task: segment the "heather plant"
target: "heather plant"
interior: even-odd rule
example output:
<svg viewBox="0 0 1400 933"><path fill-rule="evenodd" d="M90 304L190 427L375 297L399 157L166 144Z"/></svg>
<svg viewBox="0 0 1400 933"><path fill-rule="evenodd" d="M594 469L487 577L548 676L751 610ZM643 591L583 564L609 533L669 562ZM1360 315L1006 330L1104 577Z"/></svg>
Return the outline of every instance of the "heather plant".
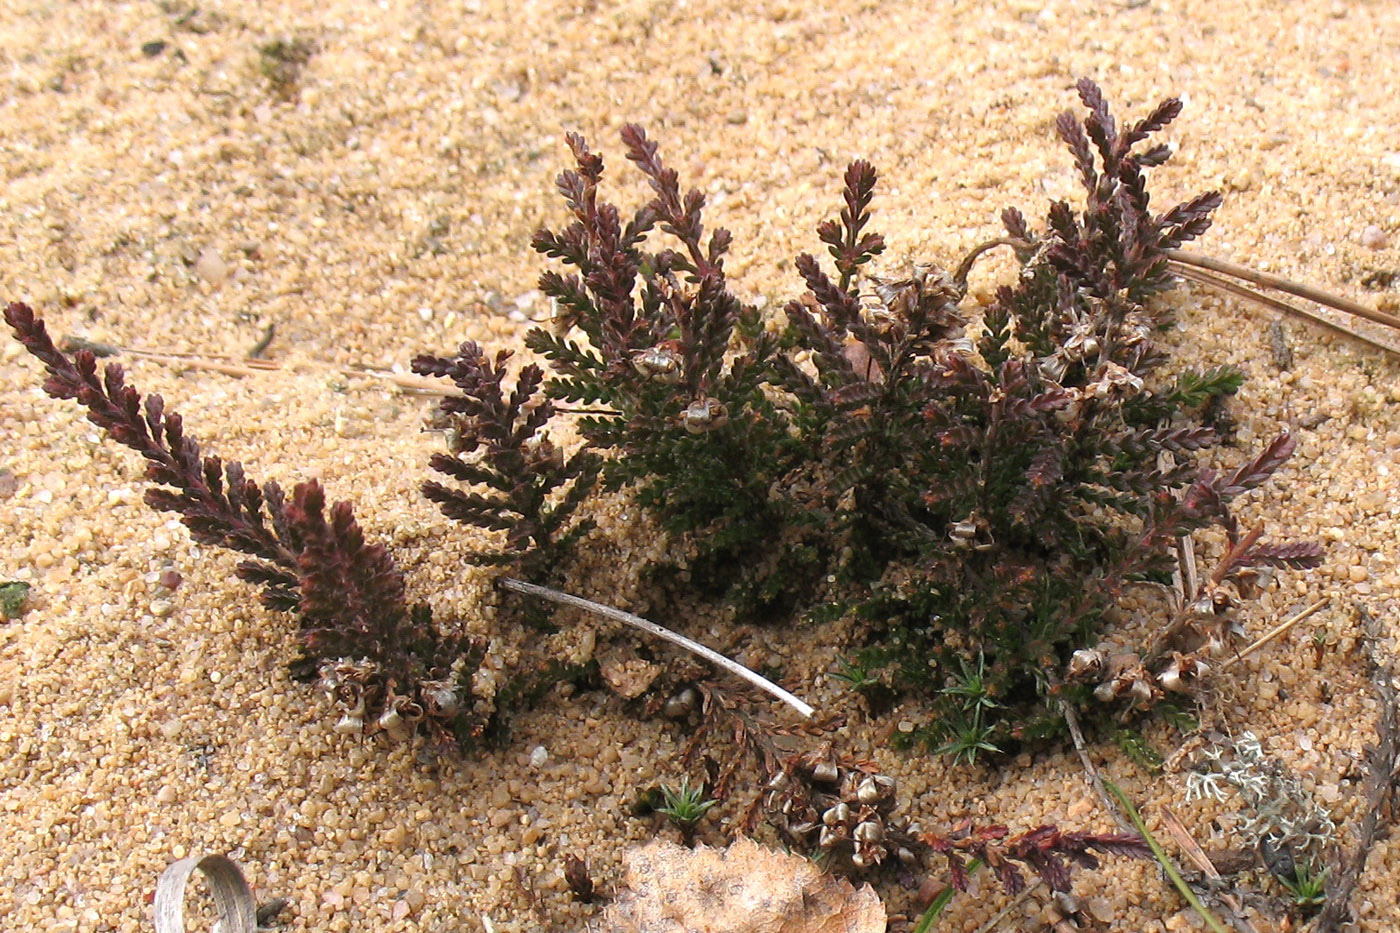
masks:
<svg viewBox="0 0 1400 933"><path fill-rule="evenodd" d="M863 694L910 693L929 701L930 720L914 737L968 760L1044 730L1047 693L1114 704L1127 713L1153 706L1168 692L1186 691L1228 643L1237 611L1264 567L1306 567L1320 556L1313 544L1271 544L1237 521L1234 500L1265 483L1294 449L1286 434L1232 472L1201 470L1197 456L1218 441L1207 410L1239 386L1242 374L1225 368L1174 371L1157 337L1172 321L1172 306L1153 297L1170 287L1169 252L1206 231L1219 196L1209 192L1158 213L1150 209L1145 173L1171 153L1151 138L1180 113L1171 99L1120 128L1093 82L1081 81L1082 119L1066 112L1056 122L1085 190L1082 210L1057 201L1037 231L1014 208L1003 212L1006 235L975 248L952 272L925 263L891 276L874 270L887 245L872 226L878 172L863 160L846 168L840 213L816 228L832 264L804 254L795 263L804 291L768 320L732 292L724 271L731 235L703 224L704 195L686 191L640 127L623 129L625 152L651 186L652 200L628 213L602 198L603 161L578 134L567 137L574 164L556 183L573 220L559 232L539 231L533 248L564 265L539 279L558 309L554 328L534 327L524 341L541 361L510 372L510 355L464 343L453 357L419 355L413 368L456 386L440 407L452 441L429 465L452 482L426 481L422 491L451 518L487 531L498 543L472 557L535 583L558 583L571 547L592 529L586 506L594 487L626 492L684 542L696 584L785 616L853 614L861 626L853 657ZM156 396L141 405L116 366L99 379L91 354L62 355L26 306L12 305L6 316L25 346L50 367L49 393L85 404L94 421L151 461L152 506L180 512L196 538L248 553L239 575L263 587L266 605L299 614L308 660L341 702L345 731L441 720L462 735L475 648L434 628L428 608L407 605L402 578L384 547L366 543L347 503L327 508L319 484L301 485L287 501L278 486L248 481L239 465L203 456ZM1182 594L1178 611L1140 652L1099 649L1106 615L1129 585L1167 582L1189 537L1209 527L1224 529L1226 547L1215 570ZM968 300L966 278L982 254L1009 247L1021 267L984 308ZM567 452L553 441L559 419L571 418L583 445Z"/></svg>
<svg viewBox="0 0 1400 933"><path fill-rule="evenodd" d="M385 546L367 542L348 502L326 503L325 491L316 480L296 485L289 498L275 482L259 483L247 477L241 463L203 454L197 441L185 432L181 415L166 408L161 395L142 396L128 384L120 364L108 364L99 376L93 352L83 349L70 356L56 348L43 323L26 305L11 303L4 317L24 347L46 365L45 392L56 398L74 400L87 409L88 419L114 440L140 453L147 460L147 504L157 510L177 513L196 542L227 548L249 556L236 567L237 577L260 587L262 603L270 609L293 613L299 621L302 653L293 670L319 679L342 711L336 731L355 734L385 733L402 738L421 727L439 744L465 744L479 735L485 722L471 683L486 648L483 642L446 634L434 621L429 606L407 602L403 576Z"/></svg>
<svg viewBox="0 0 1400 933"><path fill-rule="evenodd" d="M422 355L413 360L414 373L449 378L460 391L444 398L439 408L449 421L449 452L433 454L430 467L458 482L487 488L485 495L427 480L421 488L425 496L436 503L448 518L491 531L507 531L502 549L472 554L472 560L484 564L515 565L519 571L531 576L556 563L573 541L593 527L589 520L569 522L577 508L597 482L602 458L584 449L566 458L543 429L555 412L552 403L538 395L543 373L537 365L522 368L508 396L504 388L510 351L500 351L493 362L475 343L467 342L452 359Z"/></svg>
<svg viewBox="0 0 1400 933"><path fill-rule="evenodd" d="M1221 599L1224 585L1267 566L1307 566L1319 557L1314 545L1271 545L1238 528L1230 503L1274 473L1294 447L1285 435L1229 478L1200 471L1196 456L1219 441L1206 410L1238 387L1243 374L1226 368L1174 371L1157 335L1173 322L1171 306L1152 298L1171 286L1167 253L1204 233L1220 197L1211 191L1157 214L1150 210L1145 171L1168 160L1170 148L1151 139L1179 114L1180 102L1168 99L1142 119L1119 127L1095 84L1078 87L1087 115L1063 114L1057 123L1086 193L1082 211L1057 201L1038 232L1013 208L1003 214L1006 236L977 248L951 273L926 264L890 278L871 271L887 244L870 226L878 173L860 160L846 169L840 215L817 228L835 266L831 275L809 254L795 262L806 292L783 305L783 321L763 321L729 292L723 272L728 232L703 233L701 193L680 194L679 182L640 128L623 130L628 156L645 174L656 196L622 225L623 211L599 198L603 161L576 135L568 139L576 164L557 183L575 220L563 233L538 233L535 248L579 271L544 273L540 285L560 306L556 330L534 329L525 341L551 364L550 396L589 408L577 417L581 434L609 457L602 469L609 487L626 487L702 553L745 562L747 591L811 600L822 577L840 581L824 595L867 621L862 670L939 701L927 742L968 758L1034 729L1025 717L1062 679L1075 651L1089 648L1126 585L1169 580L1180 538L1215 525L1227 529L1230 549L1210 588L1188 600ZM1013 248L1022 268L985 309L969 306L965 279L979 256L998 245ZM1132 703L1145 707L1163 694L1155 657L1187 632L1173 621L1169 638L1147 650ZM1104 667L1080 664L1073 672L1108 701L1129 694L1134 681L1115 670L1111 687L1094 680ZM1205 635L1174 658L1173 686L1189 682L1206 664L1190 650L1224 643ZM974 657L985 702L967 708L958 686ZM681 248L647 252L648 236L658 224Z"/></svg>
<svg viewBox="0 0 1400 933"><path fill-rule="evenodd" d="M623 225L619 208L598 199L604 161L575 133L566 138L577 166L560 174L556 184L575 220L561 232L541 231L533 238L534 249L577 270L566 275L552 270L542 274L539 288L558 305L557 333L540 327L529 331L524 342L550 363L552 374L545 387L552 398L588 408L575 419L579 432L593 448L611 453L602 470L608 489L627 488L674 533L695 533L710 567L752 558L774 528L784 523L768 490L787 473L792 444L785 417L764 392L765 372L775 344L756 315L729 290L723 263L732 238L723 228L706 235L701 219L705 196L693 190L681 196L677 174L661 162L655 145L638 126L628 126L622 133L628 156L646 177L656 196ZM657 225L678 247L651 252L642 247Z"/></svg>
<svg viewBox="0 0 1400 933"><path fill-rule="evenodd" d="M1169 252L1204 233L1220 197L1210 192L1158 213L1150 209L1145 174L1171 153L1151 139L1180 113L1174 99L1120 128L1095 84L1080 82L1086 115L1057 120L1085 191L1081 210L1057 201L1038 231L1014 208L1003 213L1005 235L976 248L950 272L931 264L878 273L885 238L870 229L879 174L863 160L846 168L840 213L816 229L831 258L797 257L802 292L768 320L731 290L724 267L731 236L703 225L704 195L686 191L640 127L623 129L624 148L652 188L652 200L629 214L602 199L603 160L577 134L567 137L574 163L556 182L573 220L559 232L539 231L533 248L564 265L539 281L558 309L553 328L532 328L524 342L539 360L511 372L511 353L464 343L453 356L417 356L414 371L453 383L440 408L451 437L422 493L452 519L485 531L493 542L470 559L499 569L502 588L529 595L563 578L571 549L595 529L586 506L598 487L630 496L687 546L692 580L757 607L805 620L849 612L860 624L843 677L878 711L901 693L927 702L930 721L913 735L966 762L1045 731L1050 697L1069 703L1102 702L1126 717L1190 688L1233 638L1237 612L1267 568L1305 568L1320 558L1315 544L1269 542L1239 521L1236 502L1278 472L1296 445L1284 434L1231 470L1203 469L1199 455L1218 442L1210 410L1239 387L1243 374L1223 367L1177 370L1158 339L1172 319ZM48 368L47 393L78 402L109 436L146 457L150 506L179 514L195 540L244 553L237 576L262 588L263 604L298 617L305 672L314 672L337 703L339 732L407 737L424 730L440 745L468 743L497 722L491 702L473 689L486 646L435 624L429 606L409 603L404 578L385 546L368 542L348 503L329 505L318 482L299 484L290 494L202 451L158 395L142 399L115 364L99 375L92 352L61 353L29 307L11 303L4 315L22 344ZM749 715L712 683L673 671L655 681L694 698L675 715L693 727L684 765L720 730L744 753L711 765L704 792L725 800L742 760L753 758L765 788L738 823L749 830L764 816L786 841L849 869L921 870L945 858L959 890L974 862L988 864L1008 891L1025 885L1023 867L1063 891L1072 865L1095 866L1095 852L1144 855L1137 837L963 825L946 834L924 832L897 811L893 779L827 748L796 752L773 736L818 736L838 727L840 715L783 730ZM1128 586L1169 583L1192 537L1217 529L1215 569L1182 585L1176 609L1138 652L1100 647L1110 613ZM1020 270L984 306L968 299L968 274L992 248L1012 249ZM494 706L505 710L579 669L547 658L500 686ZM713 804L686 783L667 803L689 827ZM570 452L555 442L567 417L583 442ZM650 708L672 707L656 690Z"/></svg>

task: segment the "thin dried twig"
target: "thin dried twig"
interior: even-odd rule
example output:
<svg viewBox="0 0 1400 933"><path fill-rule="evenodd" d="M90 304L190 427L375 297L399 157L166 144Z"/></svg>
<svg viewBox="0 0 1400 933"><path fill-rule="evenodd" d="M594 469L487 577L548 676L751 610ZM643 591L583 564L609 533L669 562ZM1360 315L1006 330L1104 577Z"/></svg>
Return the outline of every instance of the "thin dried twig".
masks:
<svg viewBox="0 0 1400 933"><path fill-rule="evenodd" d="M1307 309L1299 307L1267 294L1262 293L1225 277L1196 268L1173 265L1171 270L1182 278L1241 297L1271 309L1302 318L1332 331L1392 354L1400 355L1400 348L1376 339Z"/></svg>
<svg viewBox="0 0 1400 933"><path fill-rule="evenodd" d="M1315 287L1295 282L1289 279L1181 249L1166 250L1167 259L1178 265L1193 266L1280 291L1342 311L1364 319L1400 330L1400 317L1374 309Z"/></svg>
<svg viewBox="0 0 1400 933"><path fill-rule="evenodd" d="M978 927L975 933L991 933L991 931L999 929L999 925L1002 920L1031 896L1041 883L1041 879L1037 878L984 923Z"/></svg>
<svg viewBox="0 0 1400 933"><path fill-rule="evenodd" d="M91 350L100 357L124 354L172 366L220 373L237 376L251 376L259 373L283 371L289 368L273 361L256 358L239 358L226 356L145 350L124 346L93 342L82 338L65 337L64 346ZM349 377L359 376L386 381L399 389L417 394L436 396L450 395L455 390L444 389L439 380L361 366L338 367L316 362L303 365Z"/></svg>
<svg viewBox="0 0 1400 933"><path fill-rule="evenodd" d="M1163 824L1186 856L1211 882L1223 882L1222 877L1216 867L1168 805L1163 805L1161 809ZM1242 933L1258 933L1257 929L1243 914L1242 905L1231 893L1222 889L1196 892L1225 907L1226 918Z"/></svg>
<svg viewBox="0 0 1400 933"><path fill-rule="evenodd" d="M1319 611L1328 604L1328 600L1324 598L1315 602L1269 631L1222 664L1220 670L1226 670L1252 653L1286 632L1298 623Z"/></svg>
<svg viewBox="0 0 1400 933"><path fill-rule="evenodd" d="M1076 711L1068 701L1061 699L1059 703L1059 710L1070 732L1072 740L1088 779L1107 811L1125 833L1132 833L1136 831L1134 826L1123 813L1109 794L1096 767L1089 756L1083 734Z"/></svg>
<svg viewBox="0 0 1400 933"><path fill-rule="evenodd" d="M1318 917L1313 933L1336 933L1350 912L1350 899L1363 874L1370 849L1394 817L1395 772L1400 760L1400 705L1393 682L1394 674L1389 662L1389 653L1382 648L1383 632L1379 623L1364 607L1357 605L1368 650L1371 680L1380 700L1380 712L1377 724L1377 744L1368 756L1368 770L1364 784L1363 816L1357 829L1355 849L1335 866L1326 884L1326 903Z"/></svg>
<svg viewBox="0 0 1400 933"><path fill-rule="evenodd" d="M499 582L502 588L588 611L639 629L684 648L756 686L794 708L805 718L810 718L815 712L813 708L791 693L751 670L699 643L634 614L556 590L511 578L504 578Z"/></svg>

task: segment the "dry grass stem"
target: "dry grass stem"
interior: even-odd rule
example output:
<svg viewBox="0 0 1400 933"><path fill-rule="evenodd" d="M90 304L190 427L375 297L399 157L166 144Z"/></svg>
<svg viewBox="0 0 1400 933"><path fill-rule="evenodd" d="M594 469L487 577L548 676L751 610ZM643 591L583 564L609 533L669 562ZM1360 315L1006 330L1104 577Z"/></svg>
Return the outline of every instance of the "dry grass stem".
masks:
<svg viewBox="0 0 1400 933"><path fill-rule="evenodd" d="M1324 598L1315 602L1275 627L1222 664L1220 670L1225 671L1252 653L1286 632L1298 623L1319 611L1328 604L1328 600Z"/></svg>
<svg viewBox="0 0 1400 933"><path fill-rule="evenodd" d="M1204 875L1213 882L1224 882L1221 874L1170 807L1163 805L1161 809L1163 824L1187 858ZM1224 907L1228 920L1243 933L1258 933L1257 928L1244 916L1240 902L1230 893L1224 890L1197 891Z"/></svg>
<svg viewBox="0 0 1400 933"><path fill-rule="evenodd" d="M177 367L214 372L243 377L261 373L284 371L287 367L274 361L251 357L242 358L214 355L147 350L112 344L96 343L79 338L67 337L63 342L65 346L92 350L100 357L123 354ZM366 377L385 381L402 390L422 395L443 396L451 394L439 380L359 366L337 367L317 361L309 361L307 366L348 377Z"/></svg>
<svg viewBox="0 0 1400 933"><path fill-rule="evenodd" d="M1341 335L1357 340L1382 351L1400 356L1400 348L1376 339L1307 309L1298 307L1275 297L1262 293L1230 279L1194 268L1174 265L1172 270L1182 278L1232 294L1271 309L1302 318Z"/></svg>
<svg viewBox="0 0 1400 933"><path fill-rule="evenodd" d="M1165 251L1169 260L1178 265L1192 266L1246 281L1337 309L1361 318L1396 329L1400 329L1400 317L1374 309L1315 287L1295 282L1289 279L1185 250L1174 249Z"/></svg>
<svg viewBox="0 0 1400 933"><path fill-rule="evenodd" d="M989 933L1000 928L999 924L1014 910L1030 897L1040 885L1041 881L1037 878L985 922L976 929L975 933Z"/></svg>

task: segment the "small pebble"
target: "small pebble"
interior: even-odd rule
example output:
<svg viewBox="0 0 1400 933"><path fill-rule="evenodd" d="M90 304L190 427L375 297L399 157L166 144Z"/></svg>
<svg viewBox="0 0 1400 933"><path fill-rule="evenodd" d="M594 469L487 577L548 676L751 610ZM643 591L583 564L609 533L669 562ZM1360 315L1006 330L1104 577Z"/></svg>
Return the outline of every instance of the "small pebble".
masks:
<svg viewBox="0 0 1400 933"><path fill-rule="evenodd" d="M1386 248L1390 243L1384 230L1379 226L1372 224L1364 228L1359 237L1361 245L1369 249L1378 251Z"/></svg>
<svg viewBox="0 0 1400 933"><path fill-rule="evenodd" d="M1085 905L1086 910L1095 920L1106 924L1115 919L1116 914L1112 905L1106 898L1090 898Z"/></svg>
<svg viewBox="0 0 1400 933"><path fill-rule="evenodd" d="M529 758L531 766L535 768L540 768L548 761L549 755L548 751L542 744L534 748L531 753Z"/></svg>
<svg viewBox="0 0 1400 933"><path fill-rule="evenodd" d="M206 248L199 255L194 264L194 268L197 275L210 284L216 286L221 285L229 276L229 266L213 248Z"/></svg>

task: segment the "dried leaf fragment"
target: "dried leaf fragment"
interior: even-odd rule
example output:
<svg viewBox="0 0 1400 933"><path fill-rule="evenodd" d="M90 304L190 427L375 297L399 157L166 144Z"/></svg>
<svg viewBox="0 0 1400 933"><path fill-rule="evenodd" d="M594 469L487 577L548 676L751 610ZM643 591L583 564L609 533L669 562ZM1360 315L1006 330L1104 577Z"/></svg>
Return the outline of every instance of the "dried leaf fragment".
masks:
<svg viewBox="0 0 1400 933"><path fill-rule="evenodd" d="M869 884L855 890L848 880L823 874L813 863L801 857L775 852L742 837L724 850L701 846L693 850L660 840L629 850L624 856L623 892L604 912L595 930L601 933L750 933L884 933L887 918L880 900Z"/></svg>

